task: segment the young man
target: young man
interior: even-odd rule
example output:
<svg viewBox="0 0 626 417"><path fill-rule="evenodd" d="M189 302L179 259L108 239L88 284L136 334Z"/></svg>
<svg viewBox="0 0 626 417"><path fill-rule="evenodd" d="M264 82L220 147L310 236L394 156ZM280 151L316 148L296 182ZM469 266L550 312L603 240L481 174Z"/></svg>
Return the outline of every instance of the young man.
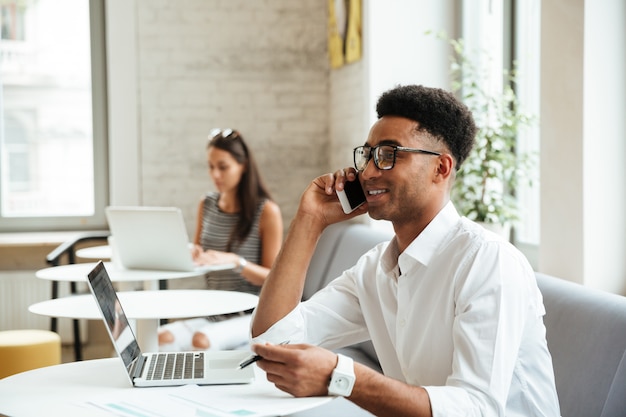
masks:
<svg viewBox="0 0 626 417"><path fill-rule="evenodd" d="M376 415L401 416L559 416L559 408L542 317L545 311L531 266L513 246L458 214L449 199L456 172L473 147L476 128L470 111L446 91L418 86L401 86L384 93L377 104L378 120L372 127L365 145L354 150L356 168L368 202L350 215L344 215L334 191L357 177L353 168L316 178L302 195L300 205L280 254L264 285L253 321L254 351L264 358L257 363L277 387L296 396L340 394ZM326 226L367 212L374 218L392 221L396 237L363 255L356 265L306 302L300 303L306 271L319 237ZM380 360L384 375L328 350L370 339ZM289 346L275 345L289 339Z"/></svg>

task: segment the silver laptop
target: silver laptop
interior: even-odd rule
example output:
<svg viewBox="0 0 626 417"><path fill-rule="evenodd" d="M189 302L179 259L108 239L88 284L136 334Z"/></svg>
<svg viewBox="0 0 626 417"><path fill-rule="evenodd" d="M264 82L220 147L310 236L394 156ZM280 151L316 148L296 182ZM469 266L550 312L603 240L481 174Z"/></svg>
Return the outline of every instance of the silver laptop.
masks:
<svg viewBox="0 0 626 417"><path fill-rule="evenodd" d="M175 207L119 206L108 206L105 211L109 226L114 242L113 256L117 256L120 263L124 268L131 269L210 272L211 271L231 269L236 265L230 264L203 266L194 265L190 249L189 241L181 209Z"/></svg>
<svg viewBox="0 0 626 417"><path fill-rule="evenodd" d="M252 367L240 368L239 364L250 356L250 352L243 350L219 351L168 352L142 353L107 272L102 261L98 263L88 275L88 284L100 310L108 333L117 353L124 365L131 383L136 387L172 386L190 384L206 385L213 384L234 384L249 383L254 380L254 371Z"/></svg>

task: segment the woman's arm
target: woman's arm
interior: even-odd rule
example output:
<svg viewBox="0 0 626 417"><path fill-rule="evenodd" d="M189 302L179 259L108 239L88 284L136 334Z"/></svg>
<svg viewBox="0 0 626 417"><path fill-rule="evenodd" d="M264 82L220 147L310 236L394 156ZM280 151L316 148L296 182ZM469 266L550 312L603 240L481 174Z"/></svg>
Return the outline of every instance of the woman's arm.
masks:
<svg viewBox="0 0 626 417"><path fill-rule="evenodd" d="M196 219L196 226L194 238L193 242L195 246L196 245L201 246L201 239L203 220L203 215L204 203L205 197L203 196L200 201L197 212Z"/></svg>
<svg viewBox="0 0 626 417"><path fill-rule="evenodd" d="M261 242L261 259L260 264L255 264L248 262L240 274L251 283L260 286L263 284L269 272L271 267L279 252L283 241L283 229L282 216L279 207L275 202L268 200L264 205L261 215L259 226L259 231Z"/></svg>
<svg viewBox="0 0 626 417"><path fill-rule="evenodd" d="M203 249L201 246L201 238L203 219L203 213L204 203L205 197L203 196L200 201L196 217L196 228L193 241L193 246L191 250L192 258L195 262L200 263L200 258L203 253Z"/></svg>

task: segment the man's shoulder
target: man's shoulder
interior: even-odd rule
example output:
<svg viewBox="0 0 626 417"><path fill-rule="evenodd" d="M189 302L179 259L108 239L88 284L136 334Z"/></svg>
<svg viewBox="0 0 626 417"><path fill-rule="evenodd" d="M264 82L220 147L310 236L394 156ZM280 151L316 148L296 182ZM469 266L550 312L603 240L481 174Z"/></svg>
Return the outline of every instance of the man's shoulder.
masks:
<svg viewBox="0 0 626 417"><path fill-rule="evenodd" d="M467 239L485 243L494 242L506 244L510 244L510 242L505 238L503 234L491 229L480 223L471 220L465 217L461 217L459 223L457 234Z"/></svg>
<svg viewBox="0 0 626 417"><path fill-rule="evenodd" d="M453 240L457 240L454 245L458 250L460 244L467 249L466 258L470 256L470 253L479 258L483 262L490 258L495 262L512 262L521 266L532 269L524 254L507 239L502 235L486 228L480 224L463 217L459 224L459 229Z"/></svg>
<svg viewBox="0 0 626 417"><path fill-rule="evenodd" d="M460 221L450 232L445 240L447 243L443 249L445 251L451 251L463 254L464 258L470 257L474 254L482 253L483 255L489 253L494 254L505 253L512 257L525 259L524 255L510 242L503 236L491 230L489 230L480 224L461 216Z"/></svg>

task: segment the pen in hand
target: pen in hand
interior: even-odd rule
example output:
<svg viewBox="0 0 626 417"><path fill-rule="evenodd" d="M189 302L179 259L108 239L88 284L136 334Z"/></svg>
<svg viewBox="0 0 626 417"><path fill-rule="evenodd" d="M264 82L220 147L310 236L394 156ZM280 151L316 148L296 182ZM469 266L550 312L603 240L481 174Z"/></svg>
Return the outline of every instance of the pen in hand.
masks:
<svg viewBox="0 0 626 417"><path fill-rule="evenodd" d="M239 365L239 369L243 369L246 367L259 360L263 357L259 355L253 355L242 361ZM280 343L278 344L280 345L285 345L289 343L289 341L284 341Z"/></svg>

